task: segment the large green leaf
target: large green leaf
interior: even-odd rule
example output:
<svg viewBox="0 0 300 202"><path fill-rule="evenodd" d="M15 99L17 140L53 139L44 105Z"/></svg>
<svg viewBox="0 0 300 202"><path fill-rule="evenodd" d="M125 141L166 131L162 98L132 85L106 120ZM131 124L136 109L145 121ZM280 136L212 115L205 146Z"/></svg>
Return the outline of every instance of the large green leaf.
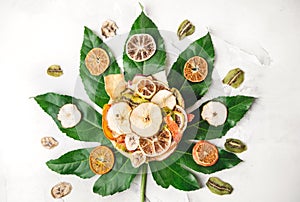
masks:
<svg viewBox="0 0 300 202"><path fill-rule="evenodd" d="M54 171L61 174L73 174L78 176L81 178L90 178L94 176L95 174L90 170L89 163L89 156L92 149L90 148L88 149L80 149L68 152L57 159L51 160L50 160L46 163L49 168Z"/></svg>
<svg viewBox="0 0 300 202"><path fill-rule="evenodd" d="M76 140L86 141L91 142L99 142L104 145L108 145L111 144L104 135L102 129L102 116L85 102L81 100L74 98L70 96L53 93L45 93L47 94L39 95L34 98L40 106L47 114L51 116L61 131L70 137ZM76 105L82 114L82 118L78 125L72 128L63 128L60 121L56 118L60 108L64 105L69 103L72 103Z"/></svg>
<svg viewBox="0 0 300 202"><path fill-rule="evenodd" d="M163 187L164 188L168 188L170 185L177 189L186 191L190 191L200 189L200 186L198 182L196 177L190 172L177 163L170 164L170 165L166 163L166 161L158 161L154 162L151 162L150 165L152 175L157 184Z"/></svg>
<svg viewBox="0 0 300 202"><path fill-rule="evenodd" d="M97 35L92 32L89 28L85 27L84 34L84 39L82 45L80 59L80 75L86 91L90 99L94 102L101 107L109 101L109 97L106 92L104 86L104 76L109 74L113 74L120 73L120 69L110 49ZM110 60L110 64L107 70L102 74L98 76L91 75L86 67L85 63L85 59L88 52L92 49L98 47L104 49L108 53Z"/></svg>
<svg viewBox="0 0 300 202"><path fill-rule="evenodd" d="M149 34L153 37L156 43L156 51L154 55L149 59L145 61L141 62L136 62L132 60L127 56L125 48L124 47L123 62L125 74L125 79L130 80L137 74L149 75L165 70L166 54L164 42L156 26L151 19L148 18L142 10L142 12L135 21L131 28L128 38L135 34L140 34L144 33Z"/></svg>
<svg viewBox="0 0 300 202"><path fill-rule="evenodd" d="M168 78L168 82L170 86L179 89L186 103L187 108L188 107L194 104L196 100L200 99L208 90L209 86L211 85L212 77L213 66L215 53L214 54L214 49L210 34L208 34L192 43L178 56L177 61L173 64L169 74L167 78ZM201 82L191 82L184 78L183 73L184 66L187 60L194 56L199 56L203 58L207 61L208 65L208 74L205 80Z"/></svg>
<svg viewBox="0 0 300 202"><path fill-rule="evenodd" d="M93 192L99 194L103 196L112 195L118 192L121 192L129 188L132 181L135 177L139 169L137 168L132 167L130 159L129 159L125 157L121 154L117 152L115 155L115 164L113 170L106 174L101 176L100 177L95 183L93 188Z"/></svg>
<svg viewBox="0 0 300 202"><path fill-rule="evenodd" d="M193 139L203 139L201 140L207 139L211 139L220 138L226 134L229 130L230 129L235 126L246 113L249 109L253 103L255 99L254 97L244 96L222 96L217 98L213 99L214 101L218 101L226 105L227 107L228 113L226 122L222 125L217 127L209 125L206 121L199 117L199 114L194 114L197 116L195 120L188 126L186 131L185 134L189 137ZM200 113L201 113L203 106L207 103L204 103L200 108ZM192 130L197 132L196 134L192 134Z"/></svg>

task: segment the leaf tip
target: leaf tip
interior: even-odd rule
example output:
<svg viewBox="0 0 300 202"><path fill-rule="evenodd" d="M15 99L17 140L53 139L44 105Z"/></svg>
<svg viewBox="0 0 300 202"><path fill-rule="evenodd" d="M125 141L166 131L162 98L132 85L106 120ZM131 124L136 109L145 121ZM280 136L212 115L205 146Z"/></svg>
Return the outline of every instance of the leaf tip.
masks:
<svg viewBox="0 0 300 202"><path fill-rule="evenodd" d="M143 13L144 10L144 7L140 1L139 4L139 5Z"/></svg>

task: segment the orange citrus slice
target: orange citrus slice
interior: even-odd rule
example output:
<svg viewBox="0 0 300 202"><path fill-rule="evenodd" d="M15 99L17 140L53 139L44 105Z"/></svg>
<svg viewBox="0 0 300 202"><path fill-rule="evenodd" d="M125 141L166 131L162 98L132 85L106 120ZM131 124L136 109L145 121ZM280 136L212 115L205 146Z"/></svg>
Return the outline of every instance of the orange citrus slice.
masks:
<svg viewBox="0 0 300 202"><path fill-rule="evenodd" d="M157 135L151 136L153 137L143 138L141 137L139 140L139 147L142 152L147 156L151 157L158 156L161 154L165 153L169 148L171 144L172 137L171 133L168 129L164 129Z"/></svg>
<svg viewBox="0 0 300 202"><path fill-rule="evenodd" d="M149 79L141 79L137 84L136 88L136 92L139 96L143 98L150 99L156 92L156 86L153 81L152 81Z"/></svg>
<svg viewBox="0 0 300 202"><path fill-rule="evenodd" d="M114 155L112 151L109 147L105 146L98 146L90 153L89 160L90 169L96 174L100 174L101 175L107 173L113 168L114 164Z"/></svg>
<svg viewBox="0 0 300 202"><path fill-rule="evenodd" d="M197 142L193 148L192 154L193 156L194 161L198 164L205 167L214 165L218 160L219 156L218 154L218 150L215 145L203 140L202 140L198 142Z"/></svg>
<svg viewBox="0 0 300 202"><path fill-rule="evenodd" d="M155 41L151 35L147 34L134 34L136 35L132 35L128 40L126 44L126 53L128 57L134 61L139 62L141 62L147 60L153 56L156 50L156 45Z"/></svg>
<svg viewBox="0 0 300 202"><path fill-rule="evenodd" d="M192 82L199 82L203 81L206 77L208 73L208 65L205 59L201 57L197 56L195 56L191 58L185 63L184 70L184 77L188 80Z"/></svg>
<svg viewBox="0 0 300 202"><path fill-rule="evenodd" d="M106 104L103 106L102 117L102 127L104 135L110 140L114 140L116 138L114 138L112 130L108 127L108 123L106 118L108 110L110 109L111 105L112 104Z"/></svg>
<svg viewBox="0 0 300 202"><path fill-rule="evenodd" d="M172 115L167 115L164 119L166 123L168 128L171 132L173 139L176 143L179 143L182 137L182 134L178 125L175 121L171 116Z"/></svg>
<svg viewBox="0 0 300 202"><path fill-rule="evenodd" d="M93 49L89 51L85 59L85 64L87 68L92 75L98 76L101 74L108 68L110 61L109 57L107 53L104 49L98 48L93 48Z"/></svg>

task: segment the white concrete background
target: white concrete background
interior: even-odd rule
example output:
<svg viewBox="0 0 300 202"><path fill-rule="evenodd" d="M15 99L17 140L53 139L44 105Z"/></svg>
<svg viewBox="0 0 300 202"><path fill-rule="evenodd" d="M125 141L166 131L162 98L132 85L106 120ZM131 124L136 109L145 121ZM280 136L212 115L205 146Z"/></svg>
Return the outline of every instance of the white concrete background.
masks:
<svg viewBox="0 0 300 202"><path fill-rule="evenodd" d="M299 172L300 164L298 159L300 148L299 128L300 104L299 78L300 72L298 64L300 49L300 2L296 0L260 0L229 1L213 0L209 1L189 0L177 2L170 0L142 1L148 14L161 30L175 32L182 19L190 19L196 26L197 32L189 38L193 40L201 37L207 28L212 32L216 51L216 69L214 73L214 86L206 98L224 93L228 95L239 93L257 95L259 99L252 109L236 128L230 131L226 137L237 137L245 141L249 148L247 152L239 155L245 162L232 169L213 174L231 183L235 189L231 196L218 196L211 193L207 188L187 193L170 188L166 190L156 185L151 176L148 177L147 192L148 199L153 202L166 201L216 202L220 201L241 202L279 202L283 201L296 202L300 200L299 184L300 180ZM61 176L47 169L44 162L52 158L56 158L67 151L96 144L84 144L65 137L56 127L52 120L29 97L52 91L65 94L77 95L88 102L88 97L84 93L78 76L79 60L79 51L82 43L83 27L85 25L98 32L102 22L109 18L115 20L120 28L118 34L126 33L140 12L137 0L117 0L113 1L93 0L89 1L65 0L10 0L6 1L0 0L0 61L1 73L0 86L2 94L1 99L0 184L0 202L31 201L29 202L54 201L50 195L50 188L60 181L70 181L74 188L70 195L59 201L70 202L122 201L126 202L139 201L139 178L136 179L129 190L110 197L102 197L92 193L92 185L97 178L82 180L75 176ZM228 70L237 66L246 70L246 80L239 91L234 92L221 85L219 81ZM39 144L42 136L53 136L61 143L53 150L46 150ZM65 74L59 78L50 78L45 72L48 66L55 63L60 64ZM199 178L204 184L209 176L200 174ZM221 146L226 138L214 142Z"/></svg>

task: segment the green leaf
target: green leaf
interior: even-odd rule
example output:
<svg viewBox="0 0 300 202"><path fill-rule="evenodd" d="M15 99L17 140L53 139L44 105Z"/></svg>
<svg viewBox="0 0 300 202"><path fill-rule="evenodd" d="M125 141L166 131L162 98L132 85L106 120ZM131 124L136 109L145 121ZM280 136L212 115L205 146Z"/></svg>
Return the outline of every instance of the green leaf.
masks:
<svg viewBox="0 0 300 202"><path fill-rule="evenodd" d="M226 122L222 125L217 127L209 125L206 121L201 118L201 115L199 118L199 114L194 114L198 117L195 118L196 121L192 122L187 128L186 132L184 133L190 136L195 136L195 139L203 140L205 139L209 140L210 139L220 138L226 134L229 130L237 124L246 113L249 109L253 103L255 99L254 97L244 96L233 96L229 97L224 96L213 99L214 101L218 101L226 105L227 107L228 113ZM191 133L192 130L197 131L196 135ZM207 102L200 107L200 113L202 112L202 108Z"/></svg>
<svg viewBox="0 0 300 202"><path fill-rule="evenodd" d="M144 34L142 33L150 34L154 39L156 43L156 51L154 55L149 59L145 61L141 62L136 62L132 60L127 56L126 51L126 44L124 48L123 58L123 62L125 74L125 79L130 80L137 74L150 75L165 70L166 56L166 52L164 42L156 26L151 19L146 16L142 10L142 12L135 21L131 28L131 30L127 39L128 40L132 35L137 34Z"/></svg>
<svg viewBox="0 0 300 202"><path fill-rule="evenodd" d="M238 158L235 154L228 152L220 148L218 148L219 154L219 158L217 162L217 163L212 166L206 167L196 164L192 156L192 149L194 145L194 143L189 149L188 151L182 151L178 150L177 149L173 156L178 156L175 158L178 158L177 164L188 167L194 170L195 171L200 172L205 174L209 174L226 169L232 168L241 162L242 162L242 160Z"/></svg>
<svg viewBox="0 0 300 202"><path fill-rule="evenodd" d="M70 96L53 93L48 93L41 95L37 96L34 98L40 106L47 114L51 116L61 131L70 137L76 140L86 141L91 142L99 142L104 145L109 145L111 144L104 135L102 129L102 116L85 102L81 100L74 98ZM57 114L59 113L60 108L64 105L70 103L75 104L82 114L82 118L78 125L72 128L63 128L60 122L57 118Z"/></svg>
<svg viewBox="0 0 300 202"><path fill-rule="evenodd" d="M166 159L162 161L154 161L149 163L151 169L152 175L157 184L163 187L164 188L168 188L170 185L177 189L185 191L190 191L200 189L200 186L195 175L194 175L183 166L182 166L178 160L180 156L174 152L171 156Z"/></svg>
<svg viewBox="0 0 300 202"><path fill-rule="evenodd" d="M207 92L210 85L212 81L212 75L214 59L215 54L213 45L210 34L208 34L192 43L178 56L177 61L173 64L168 76L168 80L169 86L176 88L181 92L185 101L187 107L191 106ZM203 58L207 61L208 65L208 74L205 80L201 82L191 82L185 79L183 72L184 66L188 59L195 56L199 56Z"/></svg>
<svg viewBox="0 0 300 202"><path fill-rule="evenodd" d="M80 62L80 74L85 90L92 101L101 107L105 104L108 103L109 99L110 99L105 90L104 80L104 76L111 74L116 74L120 73L120 69L110 49L97 35L92 32L89 28L85 27L84 34L84 38L81 49ZM104 49L108 53L110 60L110 64L107 70L102 74L98 76L91 75L86 67L85 62L85 58L89 51L97 47Z"/></svg>
<svg viewBox="0 0 300 202"><path fill-rule="evenodd" d="M79 176L81 178L90 178L94 176L95 174L90 170L89 163L89 156L92 149L93 148L88 148L90 149L80 149L68 152L57 159L51 160L49 160L46 164L49 168L50 169L60 174L71 174Z"/></svg>
<svg viewBox="0 0 300 202"><path fill-rule="evenodd" d="M101 176L100 177L95 183L93 188L93 192L99 194L103 196L112 195L118 192L121 192L129 188L132 181L135 177L139 169L137 168L132 167L130 159L129 159L125 157L121 154L116 152L115 157L115 164L113 170L106 174Z"/></svg>

